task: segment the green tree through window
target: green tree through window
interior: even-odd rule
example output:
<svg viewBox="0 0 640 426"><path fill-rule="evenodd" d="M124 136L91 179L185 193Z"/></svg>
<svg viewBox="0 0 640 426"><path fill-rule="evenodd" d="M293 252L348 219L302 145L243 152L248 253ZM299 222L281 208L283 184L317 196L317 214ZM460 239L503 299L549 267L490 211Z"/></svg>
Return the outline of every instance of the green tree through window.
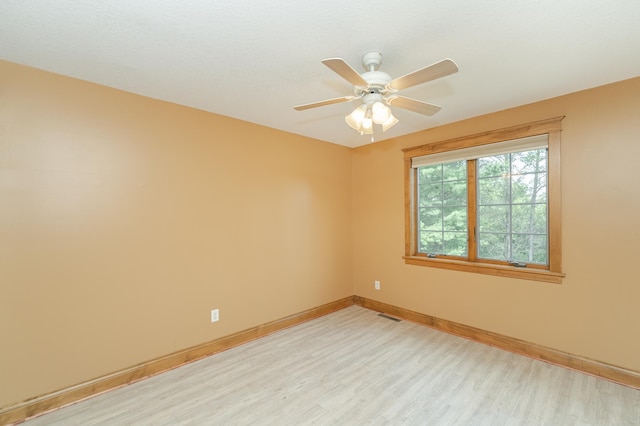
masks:
<svg viewBox="0 0 640 426"><path fill-rule="evenodd" d="M405 242L404 259L407 264L561 284L564 274L562 270L562 223L560 140L562 116L544 120L426 144L403 149L405 178Z"/></svg>
<svg viewBox="0 0 640 426"><path fill-rule="evenodd" d="M467 257L469 236L467 195L468 187L477 190L477 206L471 206L477 218L477 258L514 262L547 264L547 149L537 149L528 151L491 156L471 160L477 169L477 185L468 185L467 161L457 161L418 167L417 173L418 181L419 252L427 254Z"/></svg>
<svg viewBox="0 0 640 426"><path fill-rule="evenodd" d="M462 161L448 163L422 167L418 171L420 237L419 241L420 251L427 253L435 253L460 256L467 256L467 190L466 163Z"/></svg>
<svg viewBox="0 0 640 426"><path fill-rule="evenodd" d="M477 160L478 176L477 188L478 192L478 204L477 208L478 230L477 236L478 258L530 263L547 264L547 190L546 185L547 149L535 150L481 158Z"/></svg>

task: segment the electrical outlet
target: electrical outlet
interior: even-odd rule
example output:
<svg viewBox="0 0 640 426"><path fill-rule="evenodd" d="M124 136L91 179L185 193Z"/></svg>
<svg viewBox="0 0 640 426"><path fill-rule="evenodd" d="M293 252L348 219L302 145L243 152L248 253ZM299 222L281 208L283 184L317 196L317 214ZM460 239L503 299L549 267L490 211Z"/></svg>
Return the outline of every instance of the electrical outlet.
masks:
<svg viewBox="0 0 640 426"><path fill-rule="evenodd" d="M375 290L380 290L381 287L380 282L381 281L375 280L374 282L374 286Z"/></svg>
<svg viewBox="0 0 640 426"><path fill-rule="evenodd" d="M219 321L219 309L214 309L212 310L211 311L211 323Z"/></svg>

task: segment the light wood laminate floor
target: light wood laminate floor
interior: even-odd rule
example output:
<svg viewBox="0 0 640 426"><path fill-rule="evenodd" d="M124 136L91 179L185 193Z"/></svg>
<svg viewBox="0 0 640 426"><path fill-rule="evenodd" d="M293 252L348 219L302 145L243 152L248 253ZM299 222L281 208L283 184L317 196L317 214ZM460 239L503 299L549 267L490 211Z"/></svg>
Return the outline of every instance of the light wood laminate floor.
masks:
<svg viewBox="0 0 640 426"><path fill-rule="evenodd" d="M27 421L26 426L52 425L415 425L640 425L640 391L433 330L407 321L394 322L364 308L353 306L182 367Z"/></svg>

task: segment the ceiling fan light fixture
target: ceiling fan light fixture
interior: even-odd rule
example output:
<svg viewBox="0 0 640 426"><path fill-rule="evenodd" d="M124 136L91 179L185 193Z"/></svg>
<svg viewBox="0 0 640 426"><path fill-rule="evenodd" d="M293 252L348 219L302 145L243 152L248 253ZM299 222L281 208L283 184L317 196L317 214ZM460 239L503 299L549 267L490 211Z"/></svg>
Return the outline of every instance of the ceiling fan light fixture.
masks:
<svg viewBox="0 0 640 426"><path fill-rule="evenodd" d="M372 118L368 117L365 117L362 121L362 128L363 130L367 130L372 129L373 125L373 121Z"/></svg>
<svg viewBox="0 0 640 426"><path fill-rule="evenodd" d="M346 123L353 129L357 131L360 131L363 121L365 117L367 109L365 103L353 110L353 112L346 116L345 119Z"/></svg>
<svg viewBox="0 0 640 426"><path fill-rule="evenodd" d="M360 131L361 135L362 134L370 135L374 133L373 128L373 126L365 127L363 122L363 125Z"/></svg>
<svg viewBox="0 0 640 426"><path fill-rule="evenodd" d="M379 100L373 103L364 103L353 110L350 114L345 117L345 122L353 129L362 135L366 134L369 135L374 133L374 123L382 126L383 132L397 124L399 120L393 116L389 107Z"/></svg>
<svg viewBox="0 0 640 426"><path fill-rule="evenodd" d="M391 114L390 108L380 101L376 101L371 107L372 113L372 118L374 123L378 124L382 124L386 122Z"/></svg>
<svg viewBox="0 0 640 426"><path fill-rule="evenodd" d="M389 129L399 122L399 120L389 112L389 116L386 121L382 123L382 126L383 132Z"/></svg>

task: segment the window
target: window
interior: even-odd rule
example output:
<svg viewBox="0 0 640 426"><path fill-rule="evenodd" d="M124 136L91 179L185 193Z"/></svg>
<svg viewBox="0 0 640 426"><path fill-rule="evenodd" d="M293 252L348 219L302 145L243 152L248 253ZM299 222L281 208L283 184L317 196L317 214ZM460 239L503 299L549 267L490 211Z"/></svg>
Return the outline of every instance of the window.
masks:
<svg viewBox="0 0 640 426"><path fill-rule="evenodd" d="M516 127L405 149L405 192L406 226L405 262L411 264L558 283L562 281L560 242L560 128L561 117Z"/></svg>
<svg viewBox="0 0 640 426"><path fill-rule="evenodd" d="M417 167L417 214L418 252L432 256L441 255L467 257L468 249L467 245L468 237L467 174L467 166L464 160Z"/></svg>

